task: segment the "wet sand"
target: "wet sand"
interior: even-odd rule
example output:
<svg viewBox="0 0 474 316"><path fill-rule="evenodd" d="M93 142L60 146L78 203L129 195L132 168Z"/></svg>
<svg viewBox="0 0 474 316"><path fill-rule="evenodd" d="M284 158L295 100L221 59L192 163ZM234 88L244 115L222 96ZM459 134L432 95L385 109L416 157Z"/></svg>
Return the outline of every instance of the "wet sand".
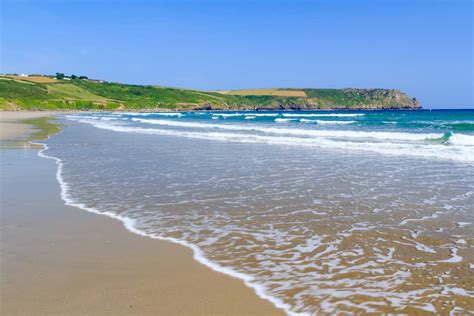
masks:
<svg viewBox="0 0 474 316"><path fill-rule="evenodd" d="M61 113L62 112L44 111L0 111L0 148L6 148L10 149L15 148L21 148L25 149L27 148L40 149L40 146L33 145L28 142L28 137L37 130L31 125L22 123L23 120L34 118L46 117Z"/></svg>
<svg viewBox="0 0 474 316"><path fill-rule="evenodd" d="M191 250L168 242L154 240L130 233L118 221L71 207L65 206L60 197L60 189L55 177L56 165L54 161L37 156L37 150L0 149L1 160L1 232L0 315L41 315L62 314L115 315L119 314L152 315L276 315L283 314L270 303L257 297L252 289L246 287L241 281L213 271L193 260ZM9 130L9 137L25 137L18 134L30 131L28 127L19 126L14 134ZM2 137L5 137L4 129L13 125L1 115L1 130ZM27 112L20 112L13 120L27 118Z"/></svg>

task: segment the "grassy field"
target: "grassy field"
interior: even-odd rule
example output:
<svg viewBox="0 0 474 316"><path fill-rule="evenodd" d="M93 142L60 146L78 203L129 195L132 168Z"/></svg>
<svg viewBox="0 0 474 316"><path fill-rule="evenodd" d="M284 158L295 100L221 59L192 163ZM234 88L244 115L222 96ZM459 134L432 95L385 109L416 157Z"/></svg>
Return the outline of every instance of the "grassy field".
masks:
<svg viewBox="0 0 474 316"><path fill-rule="evenodd" d="M194 110L211 109L215 110L294 109L328 109L332 108L349 109L413 107L419 107L418 102L410 98L400 91L384 89L254 89L214 92L146 85L134 85L118 83L76 79L66 80L56 80L49 77L33 76L26 77L16 76L0 76L0 110L104 110L108 111L117 110L150 110L154 109L187 110Z"/></svg>
<svg viewBox="0 0 474 316"><path fill-rule="evenodd" d="M48 95L48 90L46 85L40 84L35 84L28 82L24 82L18 81L14 79L9 79L3 78L0 82L0 97L4 99L13 99L20 98L40 100L44 100L51 99L51 96Z"/></svg>
<svg viewBox="0 0 474 316"><path fill-rule="evenodd" d="M42 76L26 76L28 77L22 76L10 75L5 77L17 80L30 82L37 83L53 83L57 82L56 80L50 77Z"/></svg>
<svg viewBox="0 0 474 316"><path fill-rule="evenodd" d="M68 83L59 83L61 84L47 85L48 94L54 95L55 97L73 100L87 100L99 102L106 102L107 100L106 98L96 95L76 85Z"/></svg>

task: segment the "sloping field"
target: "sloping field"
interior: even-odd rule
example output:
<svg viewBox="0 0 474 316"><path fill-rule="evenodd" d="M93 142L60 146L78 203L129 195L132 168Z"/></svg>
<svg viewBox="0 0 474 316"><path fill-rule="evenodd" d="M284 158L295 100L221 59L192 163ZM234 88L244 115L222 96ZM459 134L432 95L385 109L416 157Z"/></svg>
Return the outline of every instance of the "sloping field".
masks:
<svg viewBox="0 0 474 316"><path fill-rule="evenodd" d="M17 80L30 82L39 83L55 83L58 81L54 79L49 77L43 76L30 76L26 77L22 76L18 76L10 75L12 76L7 76L5 77Z"/></svg>
<svg viewBox="0 0 474 316"><path fill-rule="evenodd" d="M222 94L230 95L251 96L271 96L292 97L298 97L307 98L305 91L299 90L291 90L269 89L246 89L244 90L237 90L219 91L215 91Z"/></svg>
<svg viewBox="0 0 474 316"><path fill-rule="evenodd" d="M71 84L66 83L64 84L47 85L48 94L67 99L88 100L98 102L103 102L107 101L107 99L92 93L78 86Z"/></svg>

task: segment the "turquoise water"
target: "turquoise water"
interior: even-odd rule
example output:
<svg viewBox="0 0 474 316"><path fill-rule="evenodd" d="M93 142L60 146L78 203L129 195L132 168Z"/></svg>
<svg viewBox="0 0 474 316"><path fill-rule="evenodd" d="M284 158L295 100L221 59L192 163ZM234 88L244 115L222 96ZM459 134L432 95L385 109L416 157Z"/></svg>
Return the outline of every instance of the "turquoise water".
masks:
<svg viewBox="0 0 474 316"><path fill-rule="evenodd" d="M136 113L128 115L124 113L123 117L138 115L142 115L148 118L177 118L189 120L204 121L213 119L244 123L265 123L270 124L275 123L290 122L294 124L304 123L327 126L332 125L345 124L349 129L380 130L403 130L417 132L466 132L472 135L474 134L474 109L464 109L462 110L433 110L407 111L403 110L399 111L390 110L384 111L308 111L286 112L277 111L253 112L206 112L156 113L154 114Z"/></svg>
<svg viewBox="0 0 474 316"><path fill-rule="evenodd" d="M409 156L434 159L446 159L470 163L474 162L474 110L435 110L433 111L359 111L355 112L339 111L259 112L185 112L137 113L82 115L83 120L91 120L95 126L118 131L125 129L130 132L175 136L223 141L250 143L264 143L280 145L339 149L345 151L368 152L387 155Z"/></svg>
<svg viewBox="0 0 474 316"><path fill-rule="evenodd" d="M132 232L153 238L169 240L193 249L196 260L215 270L239 278L259 295L290 315L379 314L411 314L415 313L456 314L474 314L474 143L474 110L452 111L202 112L180 113L88 113L64 116L64 130L47 141L48 148L43 154L56 159L60 166L58 174L64 200L70 205L118 219Z"/></svg>

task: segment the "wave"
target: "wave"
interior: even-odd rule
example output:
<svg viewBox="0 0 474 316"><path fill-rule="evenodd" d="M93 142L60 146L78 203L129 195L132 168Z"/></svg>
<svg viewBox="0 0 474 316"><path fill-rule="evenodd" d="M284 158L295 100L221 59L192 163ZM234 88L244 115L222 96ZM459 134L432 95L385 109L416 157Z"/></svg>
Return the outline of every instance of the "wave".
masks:
<svg viewBox="0 0 474 316"><path fill-rule="evenodd" d="M254 113L256 114L251 114L252 116L261 117L275 117L281 115L278 113L263 113L265 114L259 113Z"/></svg>
<svg viewBox="0 0 474 316"><path fill-rule="evenodd" d="M287 117L354 117L363 116L366 114L360 113L331 113L329 114L321 113L315 114L317 113L311 114L304 114L290 113L292 114L287 113L283 113L282 116Z"/></svg>
<svg viewBox="0 0 474 316"><path fill-rule="evenodd" d="M49 159L53 159L57 165L56 177L61 189L60 195L66 206L76 207L91 213L103 215L120 221L127 230L138 235L159 240L169 241L191 249L195 260L217 272L225 274L243 281L246 286L253 289L258 297L269 301L277 308L282 309L288 315L294 316L299 315L308 315L304 313L296 313L291 310L291 306L277 298L268 294L263 286L254 282L255 278L251 276L220 265L208 259L200 248L195 245L183 240L171 237L166 237L153 233L148 233L138 229L136 226L136 220L131 218L114 213L110 211L104 211L94 208L89 207L72 199L69 193L70 186L64 179L62 175L64 166L63 161L59 158L45 154L49 149L48 145L41 143L34 143L43 146L43 149L38 152L38 156Z"/></svg>
<svg viewBox="0 0 474 316"><path fill-rule="evenodd" d="M296 119L281 118L277 118L273 121L279 123L286 123L291 121L295 121Z"/></svg>
<svg viewBox="0 0 474 316"><path fill-rule="evenodd" d="M352 124L357 122L355 121L339 121L321 120L302 119L300 119L300 122L305 123L315 123L321 125L326 125L324 124L331 125L337 125Z"/></svg>
<svg viewBox="0 0 474 316"><path fill-rule="evenodd" d="M469 121L461 122L463 121L459 122L452 122L441 124L441 128L445 128L458 131L474 131L474 123L473 121Z"/></svg>
<svg viewBox="0 0 474 316"><path fill-rule="evenodd" d="M289 314L297 315L291 309L297 309L297 307L289 305L278 299L279 295L270 286L266 287L261 280L258 280L258 273L254 279L254 273L244 274L207 259L202 249L206 249L204 245L202 248L195 243L180 239L164 237L163 233L148 233L145 228L141 229L138 221L118 214L97 209L89 208L77 200L73 201L66 190L66 193L73 204L65 204L78 207L87 211L108 216L120 220L127 229L134 233L144 236L156 239L167 240L187 247L192 249L194 258L199 262L214 270L243 280L246 286L253 288L259 297L266 299ZM263 136L248 134L214 133L202 132L188 132L181 130L176 130L152 128L145 128L123 124L121 121L114 122L98 120L92 120L89 124L96 125L114 127L118 132L122 128L126 128L125 132L178 136L206 139L215 139L224 135L230 139L222 138L216 140L247 142L253 143L256 142L272 143L285 145L301 145L297 142L307 142L307 146L331 146L330 141L322 141L318 144L309 144L316 141L307 138ZM378 297L386 299L387 293L383 289L379 291L366 290L358 288L353 285L349 285L341 291L334 292L331 288L324 288L327 283L323 280L319 280L319 284L324 286L315 290L321 295L326 295L330 297L337 297L341 299L351 291L351 295L366 295L370 297ZM416 297L416 292L396 293L388 294L391 305L402 306ZM314 244L307 242L308 247L304 246L298 246L300 251L309 253L312 249L316 249ZM420 244L416 243L417 249L430 252L430 248L418 248ZM62 170L62 162L59 158L54 158L58 164ZM392 249L386 257L392 259ZM330 310L337 305L325 305ZM426 147L421 145L420 152ZM432 145L438 148L443 145ZM331 304L329 300L323 303ZM188 124L189 122L176 122ZM410 144L413 152L414 146ZM432 305L428 304L427 309ZM71 189L70 193L75 193ZM387 147L393 149L396 147ZM63 190L61 186L61 195ZM270 295L273 292L275 296Z"/></svg>
<svg viewBox="0 0 474 316"><path fill-rule="evenodd" d="M470 146L474 146L474 135L472 135L456 134L452 133L450 137L449 138L448 142L455 145Z"/></svg>
<svg viewBox="0 0 474 316"><path fill-rule="evenodd" d="M156 113L157 115L166 116L172 116L181 117L185 115L183 113L179 113L169 112L171 113L166 112L164 113Z"/></svg>
<svg viewBox="0 0 474 316"><path fill-rule="evenodd" d="M280 116L287 117L354 117L363 116L366 114L360 113L248 113L244 112L230 113L221 113L211 112L209 113L215 116L226 117L237 117L241 116L250 115L260 117L276 117ZM182 112L151 112L147 113L139 112L126 112L125 115L148 116L158 115L159 116L182 116L186 114ZM192 114L201 115L209 114L208 113L202 112L195 112Z"/></svg>
<svg viewBox="0 0 474 316"><path fill-rule="evenodd" d="M249 126L230 124L223 124L203 123L176 121L132 118L132 121L151 124L178 127L201 128L206 128L239 131L255 131L259 132L283 135L291 135L312 137L345 138L364 139L368 138L372 139L385 140L416 141L422 141L438 139L442 138L444 134L424 133L425 134L417 133L387 132L369 132L361 131L339 130L323 130L291 128L269 127L263 127L254 125ZM283 123L295 119L274 119Z"/></svg>
<svg viewBox="0 0 474 316"><path fill-rule="evenodd" d="M430 128L450 130L457 131L474 131L474 120L435 120L431 121L427 120L414 120L407 122L398 122L402 126L411 127Z"/></svg>
<svg viewBox="0 0 474 316"><path fill-rule="evenodd" d="M213 113L213 116L217 116L225 118L230 117L234 117L243 116L246 114L242 113Z"/></svg>
<svg viewBox="0 0 474 316"><path fill-rule="evenodd" d="M425 144L413 143L381 142L373 142L361 141L355 142L346 140L342 141L334 140L326 138L313 138L301 137L261 135L237 133L213 132L203 132L163 129L145 128L114 124L109 122L85 120L80 120L80 122L92 124L94 127L120 132L183 137L198 139L245 143L261 143L277 145L304 147L337 149L344 150L354 150L362 152L370 152L390 155L419 157L435 159L444 159L470 163L474 163L474 147L470 146L449 146L429 143Z"/></svg>
<svg viewBox="0 0 474 316"><path fill-rule="evenodd" d="M83 115L79 116L73 115L65 115L64 117L68 119L75 120L76 120L79 118L83 119L100 120L122 120L123 118L119 116L101 116Z"/></svg>
<svg viewBox="0 0 474 316"><path fill-rule="evenodd" d="M125 112L121 115L140 116L170 116L181 117L185 115L184 113L178 112L145 112L147 113L141 112Z"/></svg>

